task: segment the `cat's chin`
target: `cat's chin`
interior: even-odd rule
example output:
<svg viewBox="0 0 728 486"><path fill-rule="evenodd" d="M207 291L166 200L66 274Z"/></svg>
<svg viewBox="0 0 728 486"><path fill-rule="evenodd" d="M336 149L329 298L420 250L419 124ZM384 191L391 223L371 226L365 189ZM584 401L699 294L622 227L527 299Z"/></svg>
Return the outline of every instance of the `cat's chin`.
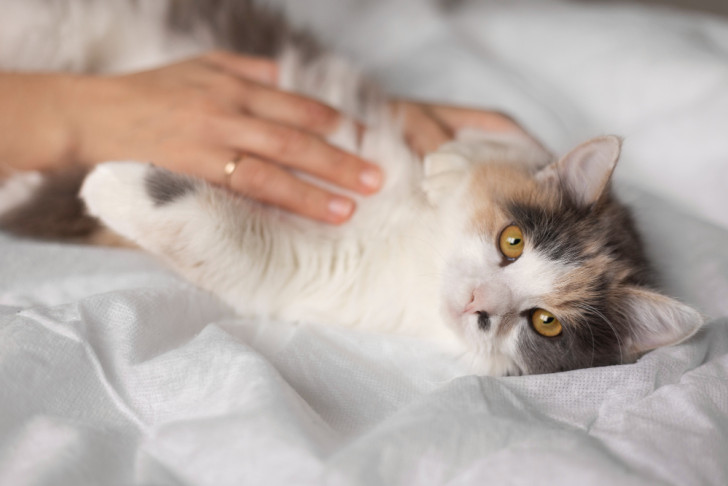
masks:
<svg viewBox="0 0 728 486"><path fill-rule="evenodd" d="M519 367L512 358L501 353L486 355L474 351L469 353L467 359L470 372L475 375L499 377L508 376L519 376L527 373Z"/></svg>
<svg viewBox="0 0 728 486"><path fill-rule="evenodd" d="M461 358L469 372L476 375L497 376L518 376L528 373L508 352L515 353L516 341L511 337L495 337L479 328L478 315L462 313L462 309L454 315L448 315L446 321L448 326L458 337L460 344L465 351Z"/></svg>

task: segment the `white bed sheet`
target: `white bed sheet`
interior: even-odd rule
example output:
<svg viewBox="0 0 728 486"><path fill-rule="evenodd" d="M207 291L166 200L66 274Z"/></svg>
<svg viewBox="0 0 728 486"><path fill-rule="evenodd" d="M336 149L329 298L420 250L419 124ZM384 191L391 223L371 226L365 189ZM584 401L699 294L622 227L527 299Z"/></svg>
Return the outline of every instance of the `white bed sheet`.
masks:
<svg viewBox="0 0 728 486"><path fill-rule="evenodd" d="M149 256L139 252L25 241L0 234L0 485L167 484L179 485L294 484L480 485L485 484L664 484L681 485L728 484L728 318L728 195L728 81L728 21L628 6L587 7L557 2L461 2L448 13L425 1L307 0L282 2L297 21L307 24L365 66L393 91L502 108L513 113L557 151L595 133L614 132L625 135L625 154L619 170L619 190L636 207L651 253L669 291L703 310L710 320L704 331L687 343L650 353L635 364L539 376L499 378L465 376L458 366L421 341L318 326L236 318L226 306L173 275Z"/></svg>

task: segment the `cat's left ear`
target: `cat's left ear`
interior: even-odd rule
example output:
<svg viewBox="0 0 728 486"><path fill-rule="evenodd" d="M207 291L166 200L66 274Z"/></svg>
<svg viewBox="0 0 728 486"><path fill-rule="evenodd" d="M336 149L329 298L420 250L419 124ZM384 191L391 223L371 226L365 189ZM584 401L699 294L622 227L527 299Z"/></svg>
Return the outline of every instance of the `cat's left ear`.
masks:
<svg viewBox="0 0 728 486"><path fill-rule="evenodd" d="M627 305L622 311L630 324L627 338L624 343L628 351L635 356L657 348L677 344L693 336L703 324L704 320L701 314L692 308L673 299L643 287L630 286L625 289L621 300Z"/></svg>
<svg viewBox="0 0 728 486"><path fill-rule="evenodd" d="M604 193L620 155L621 147L621 138L612 135L592 139L574 148L562 158L541 170L536 176L539 181L561 185L573 198L581 206L589 206L597 202Z"/></svg>

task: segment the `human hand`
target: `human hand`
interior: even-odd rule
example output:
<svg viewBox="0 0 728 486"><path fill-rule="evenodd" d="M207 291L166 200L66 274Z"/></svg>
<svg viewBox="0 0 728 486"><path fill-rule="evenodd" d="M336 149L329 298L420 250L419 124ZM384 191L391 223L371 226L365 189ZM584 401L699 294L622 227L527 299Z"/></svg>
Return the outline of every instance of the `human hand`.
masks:
<svg viewBox="0 0 728 486"><path fill-rule="evenodd" d="M378 167L327 143L323 137L335 130L342 117L337 111L319 102L274 88L276 65L271 61L215 51L196 58L156 69L122 76L80 78L77 82L73 106L68 108L73 128L75 156L86 164L113 159L147 160L174 171L190 174L230 188L249 197L319 220L336 224L346 221L354 211L354 203L350 198L332 193L295 176L289 169L305 172L341 187L365 194L376 192L383 181ZM237 161L231 174L226 177L225 166L229 161Z"/></svg>
<svg viewBox="0 0 728 486"><path fill-rule="evenodd" d="M354 208L353 201L303 181L293 175L289 169L306 172L339 186L367 194L376 192L383 176L377 167L326 143L323 138L338 126L342 115L318 101L274 89L278 69L272 61L219 52L212 52L197 58L153 70L128 75L104 77L93 76L0 74L0 102L5 108L0 123L0 166L30 169L50 168L54 165L80 161L87 164L118 159L148 160L174 171L183 172L220 184L253 198L323 221L340 224L349 218ZM422 154L431 151L452 138L455 131L465 126L473 126L492 131L522 130L515 122L500 113L396 100L392 106L405 112L405 135L415 150ZM237 160L236 169L229 178L224 172L231 160Z"/></svg>
<svg viewBox="0 0 728 486"><path fill-rule="evenodd" d="M501 112L453 106L423 103L414 101L396 100L391 103L392 109L403 115L405 136L410 146L418 153L422 155L435 150L444 143L453 139L457 130L468 127L476 128L488 132L518 132L529 136L525 130L511 118Z"/></svg>

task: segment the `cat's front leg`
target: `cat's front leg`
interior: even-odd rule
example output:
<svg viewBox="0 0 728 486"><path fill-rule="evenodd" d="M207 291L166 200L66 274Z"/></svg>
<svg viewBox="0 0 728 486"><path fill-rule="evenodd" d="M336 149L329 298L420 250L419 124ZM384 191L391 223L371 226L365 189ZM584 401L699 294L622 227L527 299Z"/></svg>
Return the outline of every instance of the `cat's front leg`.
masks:
<svg viewBox="0 0 728 486"><path fill-rule="evenodd" d="M233 195L208 183L147 164L131 162L108 162L97 166L87 177L80 192L90 214L98 218L112 230L168 262L174 270L198 285L218 294L242 312L247 311L246 303L262 283L266 260L274 242L266 240L272 233L266 230L267 224L260 204Z"/></svg>
<svg viewBox="0 0 728 486"><path fill-rule="evenodd" d="M202 183L186 176L175 174L146 163L130 162L109 162L98 165L86 178L80 193L88 212L93 216L98 218L108 227L120 235L137 244L156 253L167 245L168 241L181 231L184 220L190 216L189 208L183 209L179 204L185 199L193 196L201 189Z"/></svg>

